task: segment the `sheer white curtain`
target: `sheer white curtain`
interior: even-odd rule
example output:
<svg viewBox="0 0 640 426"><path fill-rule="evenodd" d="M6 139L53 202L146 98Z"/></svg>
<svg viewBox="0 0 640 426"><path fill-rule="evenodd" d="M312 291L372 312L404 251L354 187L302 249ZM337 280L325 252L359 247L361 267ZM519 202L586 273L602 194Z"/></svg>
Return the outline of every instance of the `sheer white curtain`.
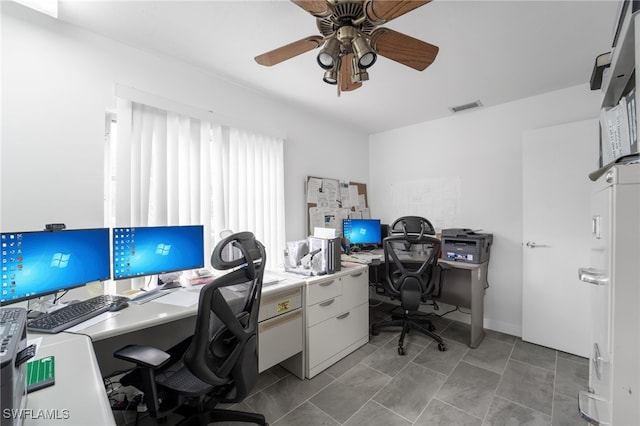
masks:
<svg viewBox="0 0 640 426"><path fill-rule="evenodd" d="M283 140L233 128L215 128L215 137L213 138L212 167L214 222L213 226L216 234L226 228L236 231L251 230L266 247L269 267L275 267L282 264L285 245L284 179Z"/></svg>
<svg viewBox="0 0 640 426"><path fill-rule="evenodd" d="M111 205L114 212L110 226L144 226L202 224L205 230L205 265L209 266L209 256L222 230L251 231L266 246L269 266L274 267L280 263L285 245L283 153L283 140L214 124L211 120L193 117L118 98L118 124L117 141L110 160L115 162L114 173L115 189L112 193Z"/></svg>

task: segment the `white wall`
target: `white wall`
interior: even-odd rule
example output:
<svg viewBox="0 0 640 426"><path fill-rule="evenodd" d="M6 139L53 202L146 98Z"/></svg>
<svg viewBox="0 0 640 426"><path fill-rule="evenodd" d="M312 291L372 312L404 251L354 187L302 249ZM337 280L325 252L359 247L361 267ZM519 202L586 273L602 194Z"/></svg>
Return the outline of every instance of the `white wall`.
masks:
<svg viewBox="0 0 640 426"><path fill-rule="evenodd" d="M388 223L394 220L394 210L389 196L393 191L393 184L448 177L461 179L461 214L459 223L450 223L445 226L478 229L494 234L488 275L490 286L485 295L485 327L521 336L522 268L521 242L522 224L521 172L522 162L521 142L523 131L586 119L598 117L601 98L600 92L591 92L586 84L490 108L486 108L370 136L370 159L369 194L373 215ZM416 214L429 218L429 211L404 212L405 215ZM597 158L593 158L593 166L597 169Z"/></svg>
<svg viewBox="0 0 640 426"><path fill-rule="evenodd" d="M368 150L368 136L362 132L277 101L270 97L228 82L193 66L136 49L66 24L13 3L2 1L2 131L0 185L1 194L0 227L4 230L39 230L45 223L62 222L73 228L103 226L103 151L106 110L115 109L114 84L118 83L189 105L215 111L244 123L251 128L278 132L285 135L285 159L287 240L306 237L304 184L306 175L328 176L344 180L367 182L368 163L355 164L348 159L357 157ZM322 132L316 131L321 121Z"/></svg>

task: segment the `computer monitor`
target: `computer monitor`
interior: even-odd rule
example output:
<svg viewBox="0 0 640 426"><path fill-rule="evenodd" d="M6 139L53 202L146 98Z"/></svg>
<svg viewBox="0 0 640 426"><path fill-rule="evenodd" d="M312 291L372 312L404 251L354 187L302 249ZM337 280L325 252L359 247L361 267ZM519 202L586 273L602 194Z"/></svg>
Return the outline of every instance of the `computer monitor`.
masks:
<svg viewBox="0 0 640 426"><path fill-rule="evenodd" d="M38 297L81 286L94 281L102 281L110 279L109 228L72 230L24 232L4 232L0 234L0 261L1 273L0 304L4 305Z"/></svg>
<svg viewBox="0 0 640 426"><path fill-rule="evenodd" d="M351 245L359 245L363 246L370 245L380 245L382 241L381 234L381 224L379 219L343 219L343 236L347 239Z"/></svg>
<svg viewBox="0 0 640 426"><path fill-rule="evenodd" d="M114 228L112 234L113 258L113 279L118 280L186 270L204 267L204 230L202 225L183 225L185 226L125 227Z"/></svg>

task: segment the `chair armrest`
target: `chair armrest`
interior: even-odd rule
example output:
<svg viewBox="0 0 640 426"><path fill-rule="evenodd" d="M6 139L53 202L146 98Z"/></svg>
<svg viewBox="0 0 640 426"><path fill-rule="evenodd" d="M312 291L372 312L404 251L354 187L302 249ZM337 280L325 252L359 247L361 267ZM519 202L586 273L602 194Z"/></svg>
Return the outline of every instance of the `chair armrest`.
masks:
<svg viewBox="0 0 640 426"><path fill-rule="evenodd" d="M154 369L157 369L165 365L171 358L169 354L159 349L150 346L136 345L128 345L114 352L114 357L137 364L137 365Z"/></svg>

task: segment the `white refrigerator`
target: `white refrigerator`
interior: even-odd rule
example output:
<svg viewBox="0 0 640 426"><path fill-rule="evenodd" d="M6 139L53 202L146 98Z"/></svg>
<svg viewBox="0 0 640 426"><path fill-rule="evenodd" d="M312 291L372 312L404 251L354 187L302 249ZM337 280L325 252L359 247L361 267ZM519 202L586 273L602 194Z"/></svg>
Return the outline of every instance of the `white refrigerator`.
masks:
<svg viewBox="0 0 640 426"><path fill-rule="evenodd" d="M624 164L614 166L608 170L596 181L592 198L592 227L591 264L578 270L580 279L590 287L590 306L591 354L589 372L589 389L579 393L579 409L582 416L593 424L640 425L640 163Z"/></svg>

